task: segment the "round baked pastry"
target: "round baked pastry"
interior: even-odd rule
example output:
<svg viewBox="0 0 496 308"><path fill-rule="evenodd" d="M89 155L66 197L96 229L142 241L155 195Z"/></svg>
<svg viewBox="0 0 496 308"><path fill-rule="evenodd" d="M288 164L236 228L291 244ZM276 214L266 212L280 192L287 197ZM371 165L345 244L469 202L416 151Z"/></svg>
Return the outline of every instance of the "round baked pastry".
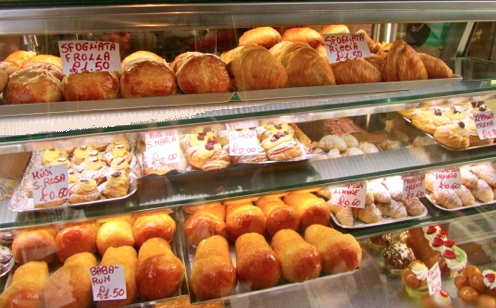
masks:
<svg viewBox="0 0 496 308"><path fill-rule="evenodd" d="M204 53L200 52L193 51L191 52L186 52L182 53L175 57L175 58L170 64L170 68L175 72L179 71L178 70L187 59L189 59L189 57L194 56L202 55Z"/></svg>
<svg viewBox="0 0 496 308"><path fill-rule="evenodd" d="M13 73L19 69L19 68L15 63L6 61L2 61L1 63L0 61L0 71L2 71L6 73L9 76Z"/></svg>
<svg viewBox="0 0 496 308"><path fill-rule="evenodd" d="M162 238L168 242L172 241L173 238L176 231L176 224L174 220L166 213L153 213L144 215L137 218L133 225L132 230L136 243L138 247L142 245L146 240L153 238Z"/></svg>
<svg viewBox="0 0 496 308"><path fill-rule="evenodd" d="M24 230L16 232L12 245L12 251L15 261L21 265L31 261L44 261L49 263L53 260L53 256L56 252L55 239L55 228L51 227L43 228Z"/></svg>
<svg viewBox="0 0 496 308"><path fill-rule="evenodd" d="M403 270L407 268L410 262L416 259L412 249L407 246L404 242L398 241L394 241L383 251L384 264L387 271L392 274L402 274Z"/></svg>
<svg viewBox="0 0 496 308"><path fill-rule="evenodd" d="M190 55L176 71L178 87L186 94L213 93L218 93L227 92L231 89L232 83L225 62L221 60L218 56L212 54Z"/></svg>
<svg viewBox="0 0 496 308"><path fill-rule="evenodd" d="M124 58L121 62L121 67L123 68L130 62L137 59L142 60L147 60L166 63L165 59L158 55L154 53L147 51L137 51L133 53Z"/></svg>
<svg viewBox="0 0 496 308"><path fill-rule="evenodd" d="M166 96L176 94L177 83L175 74L169 66L164 62L159 62L154 60L142 59L136 59L126 64L123 68L120 80L120 90L121 96L125 98L139 97Z"/></svg>
<svg viewBox="0 0 496 308"><path fill-rule="evenodd" d="M117 76L114 72L85 72L81 73L66 75L63 80L63 95L66 101L104 100L117 98L119 94L119 80Z"/></svg>
<svg viewBox="0 0 496 308"><path fill-rule="evenodd" d="M254 45L260 45L268 49L269 49L273 46L281 41L281 35L278 31L271 27L258 27L247 31L242 34L239 39L239 46Z"/></svg>
<svg viewBox="0 0 496 308"><path fill-rule="evenodd" d="M25 104L51 102L58 102L63 100L62 91L62 85L61 81L48 71L40 69L33 69L27 68L25 69L21 69L11 74L8 82L3 94L3 98L7 104Z"/></svg>
<svg viewBox="0 0 496 308"><path fill-rule="evenodd" d="M55 238L55 244L57 248L56 254L60 261L64 262L69 257L78 253L84 252L93 253L96 251L96 240L97 228L95 223L91 222L76 224L66 226L58 232Z"/></svg>
<svg viewBox="0 0 496 308"><path fill-rule="evenodd" d="M22 64L21 68L25 68L40 69L46 70L52 73L56 77L60 80L62 80L64 76L62 69L62 62L61 58L56 56L45 54L40 54L29 58Z"/></svg>

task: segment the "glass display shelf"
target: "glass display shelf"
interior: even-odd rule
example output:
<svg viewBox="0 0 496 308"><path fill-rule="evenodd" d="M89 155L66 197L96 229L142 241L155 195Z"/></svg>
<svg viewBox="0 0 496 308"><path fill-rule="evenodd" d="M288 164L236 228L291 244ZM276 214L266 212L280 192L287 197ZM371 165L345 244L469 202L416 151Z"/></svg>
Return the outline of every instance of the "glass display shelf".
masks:
<svg viewBox="0 0 496 308"><path fill-rule="evenodd" d="M173 208L211 201L230 199L317 186L322 186L359 181L417 171L437 169L441 167L460 165L495 159L496 149L492 147L463 151L449 151L436 144L424 147L404 148L400 150L322 160L313 160L275 164L246 165L234 166L214 171L181 173L173 171L164 176L151 175L140 178L137 192L126 199L82 206L76 206L43 210L15 212L8 208L6 200L0 210L0 229L18 228L33 225L80 220L167 207ZM409 221L389 226L381 226L351 232L358 237L393 229L415 226L420 221ZM457 218L457 214L446 215L432 210L426 222L430 223ZM463 211L462 215L475 215L482 212L495 210L493 206L486 206L481 209Z"/></svg>
<svg viewBox="0 0 496 308"><path fill-rule="evenodd" d="M419 16L423 22L434 22L445 21L458 22L493 20L496 9L496 3L489 1L471 1L468 7L464 2L456 1L315 1L310 2L294 1L279 1L275 2L247 1L233 3L224 0L212 2L202 0L184 1L152 1L147 4L137 3L137 1L86 1L82 2L68 1L59 2L51 1L10 1L1 1L0 20L3 32L11 34L47 34L64 32L69 33L80 33L97 31L127 31L138 28L152 28L156 31L171 29L217 28L222 27L234 28L251 27L258 25L265 25L269 19L272 26L307 24L309 20L316 24L323 24L348 22L359 23L380 23L411 22L413 16Z"/></svg>

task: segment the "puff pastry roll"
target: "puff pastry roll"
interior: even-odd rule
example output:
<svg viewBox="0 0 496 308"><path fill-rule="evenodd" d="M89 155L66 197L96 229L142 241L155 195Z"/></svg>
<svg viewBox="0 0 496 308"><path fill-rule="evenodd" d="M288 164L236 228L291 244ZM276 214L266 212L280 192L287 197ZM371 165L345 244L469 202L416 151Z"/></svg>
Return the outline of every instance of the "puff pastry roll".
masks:
<svg viewBox="0 0 496 308"><path fill-rule="evenodd" d="M481 179L483 180L493 187L496 187L496 171L491 163L480 163L482 164L477 164L470 167L470 171Z"/></svg>

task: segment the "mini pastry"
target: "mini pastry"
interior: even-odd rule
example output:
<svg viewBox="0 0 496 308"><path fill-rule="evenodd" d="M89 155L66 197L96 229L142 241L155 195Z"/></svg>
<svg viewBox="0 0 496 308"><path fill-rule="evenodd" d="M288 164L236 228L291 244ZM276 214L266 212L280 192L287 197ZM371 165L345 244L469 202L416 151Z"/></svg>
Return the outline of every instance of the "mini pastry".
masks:
<svg viewBox="0 0 496 308"><path fill-rule="evenodd" d="M105 154L104 155L104 159L107 163L107 164L111 165L112 161L117 158L121 158L125 159L129 164L132 160L132 156L127 147L125 144L119 144L117 145L113 145L112 147L108 147Z"/></svg>
<svg viewBox="0 0 496 308"><path fill-rule="evenodd" d="M106 163L97 157L91 157L87 159L84 162L81 166L85 167L81 173L81 178L93 179L98 183L96 184L101 184L105 179L108 168Z"/></svg>
<svg viewBox="0 0 496 308"><path fill-rule="evenodd" d="M386 177L382 182L382 183L390 193L392 199L398 201L402 200L403 190L403 180L401 176L389 176L391 177Z"/></svg>
<svg viewBox="0 0 496 308"><path fill-rule="evenodd" d="M409 263L416 259L414 254L411 248L410 248L404 243L400 241L394 241L384 250L383 255L386 270L392 274L400 274L407 268Z"/></svg>
<svg viewBox="0 0 496 308"><path fill-rule="evenodd" d="M46 166L50 165L51 162L59 158L64 156L62 150L58 149L48 149L44 151L42 155L42 162L44 166Z"/></svg>
<svg viewBox="0 0 496 308"><path fill-rule="evenodd" d="M102 196L99 191L97 185L96 181L93 179L80 179L79 182L75 183L73 187L72 186L72 191L69 198L69 202L72 204L76 204L101 200Z"/></svg>
<svg viewBox="0 0 496 308"><path fill-rule="evenodd" d="M368 240L368 245L371 249L372 250L376 252L382 253L386 248L388 246L394 241L394 238L392 233L386 233L381 235L369 237Z"/></svg>
<svg viewBox="0 0 496 308"><path fill-rule="evenodd" d="M428 269L422 261L418 260L414 260L409 263L407 268L403 272L401 276L407 292L410 296L415 297L419 297L423 295L428 293L427 278L428 273Z"/></svg>
<svg viewBox="0 0 496 308"><path fill-rule="evenodd" d="M373 195L375 203L376 202L381 203L388 204L392 202L392 198L391 193L387 189L382 183L382 179L374 179L376 180L371 180L367 182L367 189L371 191Z"/></svg>
<svg viewBox="0 0 496 308"><path fill-rule="evenodd" d="M127 158L120 157L116 159L113 159L110 166L110 168L113 170L122 172L129 175L129 174L131 171L131 169L127 160L125 159Z"/></svg>
<svg viewBox="0 0 496 308"><path fill-rule="evenodd" d="M129 152L130 150L131 152L131 145L129 141L127 140L120 140L118 141L114 141L107 145L105 149L105 152L111 152L112 150L113 149L117 147L118 148L122 148Z"/></svg>
<svg viewBox="0 0 496 308"><path fill-rule="evenodd" d="M119 171L115 171L107 177L107 181L102 185L101 194L108 198L119 198L127 195L130 187L130 180L128 176L124 173Z"/></svg>
<svg viewBox="0 0 496 308"><path fill-rule="evenodd" d="M468 113L471 111L472 107L470 104L470 109L467 109L466 106L462 105L453 105L449 107L449 108L445 113L447 117L454 121L458 121L466 119L468 117Z"/></svg>
<svg viewBox="0 0 496 308"><path fill-rule="evenodd" d="M466 126L465 122L461 121L458 122L442 126L437 127L433 134L435 140L447 146L452 148L459 149L467 148L469 145L469 136L470 134Z"/></svg>
<svg viewBox="0 0 496 308"><path fill-rule="evenodd" d="M341 152L342 152L346 151L347 147L347 145L345 141L340 137L336 135L326 135L319 140L319 148L328 153L331 149L336 148Z"/></svg>
<svg viewBox="0 0 496 308"><path fill-rule="evenodd" d="M132 231L132 226L129 221L121 220L112 220L103 223L99 228L97 232L97 236L96 241L98 251L101 256L104 256L107 250L111 247L135 246L135 242L134 237Z"/></svg>
<svg viewBox="0 0 496 308"><path fill-rule="evenodd" d="M420 111L422 112L412 115L412 124L418 128L430 134L434 133L438 126L445 125L452 121L445 115L446 110L443 108L434 107L436 108L429 108Z"/></svg>
<svg viewBox="0 0 496 308"><path fill-rule="evenodd" d="M79 164L83 163L86 159L91 157L91 154L90 154L94 149L90 146L85 145L81 145L74 150L72 157L73 161L75 164Z"/></svg>
<svg viewBox="0 0 496 308"><path fill-rule="evenodd" d="M468 188L472 188L476 186L477 185L478 177L478 176L473 173L472 172L470 167L464 166L460 168L460 171L461 183L467 187Z"/></svg>

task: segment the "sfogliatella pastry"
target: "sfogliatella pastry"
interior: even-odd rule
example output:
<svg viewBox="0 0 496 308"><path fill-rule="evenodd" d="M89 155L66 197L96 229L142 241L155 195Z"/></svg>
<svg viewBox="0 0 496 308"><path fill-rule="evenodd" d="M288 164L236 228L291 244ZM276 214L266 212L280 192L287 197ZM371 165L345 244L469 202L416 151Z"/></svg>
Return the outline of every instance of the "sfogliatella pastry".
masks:
<svg viewBox="0 0 496 308"><path fill-rule="evenodd" d="M319 277L322 270L322 257L315 246L305 241L296 231L288 229L284 229L277 232L273 237L271 243L274 251L280 259L282 268L282 276L287 280L291 282L301 282Z"/></svg>
<svg viewBox="0 0 496 308"><path fill-rule="evenodd" d="M233 292L237 284L236 271L231 259L228 242L223 236L215 235L201 241L197 248L192 267L190 278L190 286L196 297L203 300L213 299L229 295Z"/></svg>
<svg viewBox="0 0 496 308"><path fill-rule="evenodd" d="M95 257L92 253L86 252L82 252L71 256L66 261L63 266L57 269L49 278L43 290L43 296L45 307L87 308L92 307L92 286L91 277L88 273L90 268L94 267L98 264Z"/></svg>
<svg viewBox="0 0 496 308"><path fill-rule="evenodd" d="M189 244L196 247L200 242L202 240L214 235L219 235L227 238L227 234L225 220L226 211L225 206L219 203L215 203L211 204L207 204L198 210L185 221L184 227L186 238Z"/></svg>
<svg viewBox="0 0 496 308"><path fill-rule="evenodd" d="M236 268L237 277L241 284L251 290L257 290L272 287L278 284L281 276L281 266L280 261L276 254L271 250L263 235L256 233L247 233L240 236L235 242Z"/></svg>
<svg viewBox="0 0 496 308"><path fill-rule="evenodd" d="M281 35L278 31L271 27L258 27L248 30L241 35L239 39L239 46L256 45L260 45L268 49L269 49L273 46L281 41Z"/></svg>
<svg viewBox="0 0 496 308"><path fill-rule="evenodd" d="M106 182L102 184L101 193L104 196L108 198L118 198L123 197L127 195L130 187L130 180L128 176L123 172L115 171L108 176Z"/></svg>
<svg viewBox="0 0 496 308"><path fill-rule="evenodd" d="M73 185L70 190L69 202L72 204L76 204L89 202L101 200L103 197L99 191L97 183L94 179L85 179L81 178L78 182Z"/></svg>
<svg viewBox="0 0 496 308"><path fill-rule="evenodd" d="M60 57L46 54L39 54L29 58L22 64L21 68L40 69L47 71L54 75L56 78L62 81L64 75L62 71L62 62Z"/></svg>
<svg viewBox="0 0 496 308"><path fill-rule="evenodd" d="M172 217L168 214L164 212L152 212L145 214L139 215L134 222L132 228L133 236L135 240L136 246L140 247L143 243L149 239L156 237L161 238L169 242L173 240L176 230L176 223Z"/></svg>
<svg viewBox="0 0 496 308"><path fill-rule="evenodd" d="M389 273L394 274L401 274L408 266L410 262L416 259L415 255L411 248L404 243L400 241L394 241L388 246L386 248L383 253L385 268Z"/></svg>
<svg viewBox="0 0 496 308"><path fill-rule="evenodd" d="M382 71L383 77L385 81L395 81L418 80L424 80L429 78L425 67L420 57L415 50L402 39L399 38L395 40L385 58Z"/></svg>
<svg viewBox="0 0 496 308"><path fill-rule="evenodd" d="M198 55L194 54L186 58L176 71L177 81L179 87L183 93L188 94L215 93L221 93L231 91L232 81L229 75L226 64L221 58L213 54L202 54Z"/></svg>
<svg viewBox="0 0 496 308"><path fill-rule="evenodd" d="M9 80L3 92L3 98L7 104L23 104L42 103L59 102L64 100L62 93L63 86L61 81L47 70L26 68L17 71L9 76Z"/></svg>
<svg viewBox="0 0 496 308"><path fill-rule="evenodd" d="M70 74L65 76L62 82L64 100L69 101L102 100L119 98L119 80L117 76L114 72L90 72L84 73Z"/></svg>
<svg viewBox="0 0 496 308"><path fill-rule="evenodd" d="M32 261L20 266L14 273L10 284L0 295L0 307L43 307L43 290L49 278L49 273L47 263L42 261Z"/></svg>
<svg viewBox="0 0 496 308"><path fill-rule="evenodd" d="M235 54L233 58L228 64L228 68L233 78L233 86L239 91L271 89L283 88L288 86L288 75L284 67L277 58L272 55L268 50L261 46L255 45L249 46L242 46Z"/></svg>
<svg viewBox="0 0 496 308"><path fill-rule="evenodd" d="M136 281L138 288L139 295L146 300L152 300L170 297L178 294L182 282L184 278L184 267L180 259L176 257L167 242L167 241L161 238L151 238L143 243L138 252L138 264L136 276Z"/></svg>
<svg viewBox="0 0 496 308"><path fill-rule="evenodd" d="M292 28L285 30L282 36L282 41L298 42L305 43L309 44L313 49L320 45L324 44L322 36L319 32L311 28L307 27L300 27L296 28Z"/></svg>
<svg viewBox="0 0 496 308"><path fill-rule="evenodd" d="M322 258L323 263L323 271L328 274L335 274L354 270L358 268L362 259L362 250L360 245L352 235L348 234L343 234L340 232L327 226L315 224L307 228L304 233L304 239L309 243L316 246Z"/></svg>
<svg viewBox="0 0 496 308"><path fill-rule="evenodd" d="M158 55L154 53L149 51L139 50L125 57L121 62L121 67L125 67L129 62L139 59L140 60L146 60L158 62L166 62L165 59Z"/></svg>
<svg viewBox="0 0 496 308"><path fill-rule="evenodd" d="M165 96L176 94L177 85L176 76L168 64L163 61L158 61L146 59L136 59L127 63L122 69L119 88L121 96L125 98L142 97Z"/></svg>
<svg viewBox="0 0 496 308"><path fill-rule="evenodd" d="M373 65L368 61L362 58L361 58L339 62L334 63L330 65L335 76L337 84L348 84L371 83L378 82L382 81L382 72Z"/></svg>
<svg viewBox="0 0 496 308"><path fill-rule="evenodd" d="M97 225L93 222L81 222L83 223L71 224L63 227L55 236L56 254L59 260L63 262L71 256L83 252L94 253L96 249Z"/></svg>

